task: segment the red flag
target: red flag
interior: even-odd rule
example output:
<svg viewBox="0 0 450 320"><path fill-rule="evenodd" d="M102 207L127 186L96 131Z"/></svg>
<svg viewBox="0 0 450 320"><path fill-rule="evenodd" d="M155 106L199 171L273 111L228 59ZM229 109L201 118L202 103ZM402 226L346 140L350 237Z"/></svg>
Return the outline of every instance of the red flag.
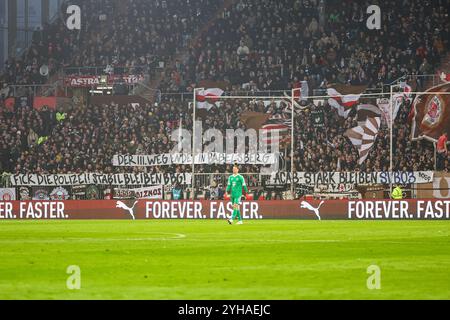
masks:
<svg viewBox="0 0 450 320"><path fill-rule="evenodd" d="M56 108L56 97L52 96L48 97L42 96L35 96L33 100L33 108L40 110L45 106L46 106L50 109L55 110Z"/></svg>
<svg viewBox="0 0 450 320"><path fill-rule="evenodd" d="M14 110L15 103L15 99L14 97L10 97L6 99L4 103L6 109L10 111L11 112L15 111Z"/></svg>
<svg viewBox="0 0 450 320"><path fill-rule="evenodd" d="M440 77L440 79L444 82L450 82L450 73L447 73L441 72Z"/></svg>

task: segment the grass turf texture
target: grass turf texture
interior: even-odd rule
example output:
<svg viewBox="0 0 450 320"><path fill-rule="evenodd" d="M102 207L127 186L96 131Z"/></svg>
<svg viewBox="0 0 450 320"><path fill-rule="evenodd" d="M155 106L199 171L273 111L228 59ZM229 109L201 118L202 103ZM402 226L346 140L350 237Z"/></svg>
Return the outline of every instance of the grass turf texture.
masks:
<svg viewBox="0 0 450 320"><path fill-rule="evenodd" d="M449 221L321 221L275 220L246 221L244 225L230 225L225 221L216 220L90 221L0 221L0 299L450 299L450 282ZM68 265L78 265L81 269L81 290L68 290L66 286ZM381 270L381 290L367 290L367 266L377 264Z"/></svg>

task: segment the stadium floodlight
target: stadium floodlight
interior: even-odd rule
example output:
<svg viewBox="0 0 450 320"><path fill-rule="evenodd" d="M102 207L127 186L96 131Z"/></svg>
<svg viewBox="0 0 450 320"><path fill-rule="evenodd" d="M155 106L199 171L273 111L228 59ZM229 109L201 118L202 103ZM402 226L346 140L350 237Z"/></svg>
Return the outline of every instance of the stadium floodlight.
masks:
<svg viewBox="0 0 450 320"><path fill-rule="evenodd" d="M47 65L43 64L40 68L40 74L45 77L48 76L49 72L49 69Z"/></svg>

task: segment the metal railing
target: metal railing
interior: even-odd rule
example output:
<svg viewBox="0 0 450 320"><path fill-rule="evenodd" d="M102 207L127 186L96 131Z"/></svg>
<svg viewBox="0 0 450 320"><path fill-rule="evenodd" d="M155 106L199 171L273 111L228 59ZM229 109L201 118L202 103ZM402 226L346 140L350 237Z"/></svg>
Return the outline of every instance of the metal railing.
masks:
<svg viewBox="0 0 450 320"><path fill-rule="evenodd" d="M382 92L384 93L388 93L390 89L390 86L399 84L400 83L404 81L411 85L412 84L416 84L418 89L420 89L416 91L421 91L425 89L425 85L429 82L431 82L431 87L438 86L441 82L439 75L435 74L420 75L414 74L409 74L411 75L406 75L399 78L390 83L383 85Z"/></svg>
<svg viewBox="0 0 450 320"><path fill-rule="evenodd" d="M405 81L410 84L415 83L417 84L420 90L424 90L425 84L431 81L431 86L435 86L441 83L440 76L435 74L419 75L410 74L401 77L387 84L385 84L381 87L372 87L365 90L368 93L372 93L389 94L390 85L398 84L403 81ZM246 96L250 96L254 95L271 97L272 96L280 96L287 92L289 99L291 90L239 90L227 91L224 95ZM183 101L188 100L186 101L192 100L193 92L164 92L160 94L163 97L176 97ZM320 88L313 88L311 96L326 96L326 89Z"/></svg>
<svg viewBox="0 0 450 320"><path fill-rule="evenodd" d="M49 96L55 94L58 86L62 85L61 80L64 76L77 75L104 75L106 66L90 66L86 67L68 67L63 69L59 74L60 79L50 84L16 85L10 85L14 97L30 95L40 95ZM181 101L191 101L193 98L193 92L162 92L158 89L147 87L151 77L146 66L134 66L130 67L118 67L131 74L135 71L145 70L139 73L145 76L145 80L129 86L129 93L137 95L147 95L150 91L150 95L154 95L155 101L159 102L162 99L167 99L174 98ZM372 93L388 94L390 86L405 80L410 84L416 83L421 91L425 84L431 82L431 86L435 86L441 83L439 76L435 74L428 75L409 75L403 76L390 83L384 85L380 88L367 88L365 92ZM266 96L269 98L273 96L281 96L285 93L290 97L290 90L234 90L225 92L225 95L242 96ZM326 89L316 88L312 90L312 96L326 96ZM123 75L127 72L122 72Z"/></svg>
<svg viewBox="0 0 450 320"><path fill-rule="evenodd" d="M149 75L145 75L145 76L144 80L132 85L132 88L130 92L134 95L138 95L141 96L146 99L151 101L158 102L158 104L161 100L161 94L162 96L161 90L153 88L151 88L146 84L149 83Z"/></svg>
<svg viewBox="0 0 450 320"><path fill-rule="evenodd" d="M230 91L226 91L224 95L227 96L252 96L257 95L258 97L265 96L268 98L275 97L281 97L284 93L288 94L287 99L290 99L290 90L265 90L257 91L253 90L249 91L239 90L234 90ZM161 92L161 98L166 99L174 98L181 101L193 101L193 92Z"/></svg>
<svg viewBox="0 0 450 320"><path fill-rule="evenodd" d="M71 67L66 67L62 69L63 73L63 76L80 75L88 75L92 76L99 75L114 74L119 75L124 74L150 74L150 70L157 70L162 68L156 67L151 67L147 65L123 66L109 66L93 66Z"/></svg>
<svg viewBox="0 0 450 320"><path fill-rule="evenodd" d="M58 80L51 84L43 84L21 85L10 85L13 97L36 96L57 96L58 88L62 83Z"/></svg>

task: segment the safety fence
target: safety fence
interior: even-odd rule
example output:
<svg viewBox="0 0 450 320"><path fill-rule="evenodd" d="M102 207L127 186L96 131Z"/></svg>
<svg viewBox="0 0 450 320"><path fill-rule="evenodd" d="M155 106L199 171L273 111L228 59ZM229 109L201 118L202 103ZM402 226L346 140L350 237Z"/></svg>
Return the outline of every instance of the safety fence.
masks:
<svg viewBox="0 0 450 320"><path fill-rule="evenodd" d="M59 71L51 82L44 84L20 85L9 85L10 90L8 96L14 97L37 96L67 96L69 88L88 88L92 91L91 94L99 94L108 95L119 94L123 91L128 95L153 95L158 103L162 99L174 99L182 102L186 101L189 102L193 100L193 92L162 92L159 90L148 86L153 76L154 71L150 72L148 66L143 65L141 66L121 66L113 68L106 66L67 67ZM411 85L414 85L417 91L423 90L427 87L435 86L441 83L439 75L430 74L428 75L406 75L390 83L385 84L381 87L371 88L366 88L365 92L371 94L379 94L379 98L389 98L390 86L405 82ZM248 88L241 90L226 91L225 95L240 96L279 97L285 94L290 95L290 90L259 90ZM312 88L309 96L326 96L326 89L320 88ZM102 85L114 85L108 90L102 90ZM116 86L123 86L127 89L125 90ZM154 68L151 70L159 70L159 68Z"/></svg>
<svg viewBox="0 0 450 320"><path fill-rule="evenodd" d="M83 200L116 199L137 199L141 198L156 199L224 199L229 174L219 173L196 173L191 183L143 184L77 184L73 185L63 184L46 185L12 184L9 174L3 174L0 186L0 200L62 200L66 199ZM275 182L270 174L252 173L243 173L249 192L249 197L256 200L261 199L287 200L292 199L383 199L390 198L391 185L385 181L377 181L357 183L345 181L325 182L314 183L302 181L297 181L292 193L290 181ZM434 172L424 180L414 184L416 177L410 175L408 179L398 181L402 191L402 196L407 199L422 198L450 199L450 173L442 172ZM317 180L318 175L311 174L311 179ZM416 176L420 175L425 176L425 172L419 172Z"/></svg>

